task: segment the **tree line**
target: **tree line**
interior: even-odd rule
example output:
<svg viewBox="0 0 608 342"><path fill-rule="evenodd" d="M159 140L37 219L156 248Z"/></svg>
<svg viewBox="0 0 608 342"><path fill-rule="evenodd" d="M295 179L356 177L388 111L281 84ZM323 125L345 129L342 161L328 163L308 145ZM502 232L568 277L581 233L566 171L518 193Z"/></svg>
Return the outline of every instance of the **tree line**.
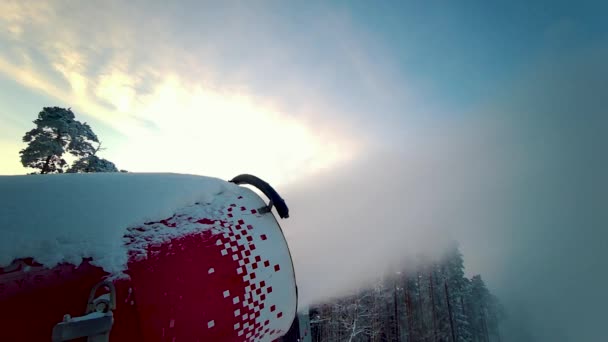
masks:
<svg viewBox="0 0 608 342"><path fill-rule="evenodd" d="M463 256L454 244L440 261L425 263L413 270L393 272L376 282L374 286L364 289L353 295L341 298L312 307L310 311L311 337L313 342L320 341L378 342L392 341L423 342L500 342L499 324L504 318L504 310L495 296L491 294L479 274L469 279L464 276Z"/></svg>
<svg viewBox="0 0 608 342"><path fill-rule="evenodd" d="M36 127L24 134L23 140L28 146L19 152L22 165L29 168L37 169L39 174L62 173L119 172L114 163L97 155L101 149L101 142L90 126L77 120L71 108L45 107L38 115L37 119L33 121ZM67 153L76 158L70 166L64 157Z"/></svg>

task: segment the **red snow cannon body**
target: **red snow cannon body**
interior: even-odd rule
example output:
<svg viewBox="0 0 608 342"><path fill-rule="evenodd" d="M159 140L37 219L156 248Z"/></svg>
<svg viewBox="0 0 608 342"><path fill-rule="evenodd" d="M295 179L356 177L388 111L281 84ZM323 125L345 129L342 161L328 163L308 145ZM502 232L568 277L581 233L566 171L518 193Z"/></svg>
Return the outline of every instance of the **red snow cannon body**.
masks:
<svg viewBox="0 0 608 342"><path fill-rule="evenodd" d="M272 210L273 206L281 217L289 217L285 203L268 184L253 176L243 175L233 179L231 183L254 185L270 199L269 204L248 187L231 185L231 191L219 193L211 203L193 203L188 208L177 210L170 217L125 228L123 237L124 247L128 252L128 261L123 274L110 274L97 265L95 256L86 256L78 265L62 262L48 268L33 255L17 259L0 269L0 341L109 341L113 342L254 341L275 341L288 331L296 314L297 304L297 290L294 270L286 240Z"/></svg>

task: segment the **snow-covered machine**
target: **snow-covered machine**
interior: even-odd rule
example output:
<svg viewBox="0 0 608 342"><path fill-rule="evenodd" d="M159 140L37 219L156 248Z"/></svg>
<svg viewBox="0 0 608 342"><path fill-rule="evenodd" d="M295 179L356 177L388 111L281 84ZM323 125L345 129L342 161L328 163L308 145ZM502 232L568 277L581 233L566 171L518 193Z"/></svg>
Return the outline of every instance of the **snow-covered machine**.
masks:
<svg viewBox="0 0 608 342"><path fill-rule="evenodd" d="M74 339L93 341L274 341L289 331L297 309L297 290L294 271L287 243L271 208L282 218L288 217L288 209L281 197L268 184L253 176L241 175L228 182L212 178L171 174L112 173L107 174L0 176L0 341L66 341ZM248 184L259 189L257 193L242 184ZM262 193L270 199L267 204L258 193Z"/></svg>

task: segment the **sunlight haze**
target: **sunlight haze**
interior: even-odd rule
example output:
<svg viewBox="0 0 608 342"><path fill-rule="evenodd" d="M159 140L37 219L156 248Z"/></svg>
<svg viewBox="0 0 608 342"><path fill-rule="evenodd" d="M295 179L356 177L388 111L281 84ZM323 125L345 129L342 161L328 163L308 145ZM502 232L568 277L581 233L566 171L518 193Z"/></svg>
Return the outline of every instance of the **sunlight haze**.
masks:
<svg viewBox="0 0 608 342"><path fill-rule="evenodd" d="M25 174L32 171L21 166L18 152L26 146L22 139L43 107L71 107L78 120L89 123L102 142L101 155L128 172L169 172L211 176L227 180L241 173L255 174L275 186L290 206L291 218L282 224L293 255L302 302L308 305L335 297L381 275L389 264L416 264L414 255L438 256L450 240L457 240L464 256L467 276L481 274L509 313L502 330L503 341L602 341L608 298L606 207L608 72L608 1L411 2L407 1L22 1L0 0L0 175Z"/></svg>

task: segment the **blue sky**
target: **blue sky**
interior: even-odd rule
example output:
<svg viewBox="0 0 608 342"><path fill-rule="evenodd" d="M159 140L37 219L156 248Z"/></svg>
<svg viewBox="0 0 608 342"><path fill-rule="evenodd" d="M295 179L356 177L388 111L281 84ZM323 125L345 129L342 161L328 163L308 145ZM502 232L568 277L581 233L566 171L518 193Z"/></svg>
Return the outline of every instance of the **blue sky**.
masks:
<svg viewBox="0 0 608 342"><path fill-rule="evenodd" d="M250 109L265 114L271 106L278 117L294 121L296 126L310 128L309 138L295 143L313 158L321 153L316 149L306 152L302 146L336 140L337 149L354 151L363 148L353 141L361 139L378 140L377 135L393 143L405 129L422 121L463 116L493 101L534 68L551 60L606 41L605 3L534 2L512 2L490 5L483 2L413 2L399 1L375 3L361 1L286 3L275 1L252 3L235 2L205 3L195 1L174 3L108 2L94 6L61 2L42 4L10 2L4 4L3 29L0 39L6 47L1 57L5 64L0 85L3 93L1 113L3 120L18 123L18 127L2 134L14 140L35 116L42 104L71 106L86 121L92 123L109 148L106 153L125 168L142 171L154 168L153 164L124 155L116 155L120 147L163 131L161 120L149 113L161 86L180 91L182 104L196 97L196 88L208 92L212 89L221 99L236 93L251 99ZM210 169L184 163L178 171L205 174L227 172L231 169ZM212 121L218 116L210 112L197 114L203 124ZM320 164L331 165L336 156L325 156ZM18 165L12 165L1 173L19 173ZM77 89L82 79L88 82L84 89ZM301 167L294 164L283 168L292 171ZM140 130L144 138L136 138L133 130ZM273 174L280 181L285 175Z"/></svg>
<svg viewBox="0 0 608 342"><path fill-rule="evenodd" d="M43 106L71 106L80 120L89 122L107 148L102 155L128 171L193 173L227 178L243 172L254 173L283 188L296 207L286 230L304 283L322 276L340 291L340 279L328 277L350 267L347 260L386 262L400 259L398 242L413 251L440 250L437 240L453 237L461 242L469 274L481 273L512 311L507 340L522 341L594 340L606 301L564 295L591 292L562 279L582 279L588 287L600 289L608 280L579 265L600 269L607 253L601 248L606 218L598 203L605 184L599 177L608 164L604 156L608 77L608 1L505 1L500 4L483 1L318 1L190 2L110 1L91 3L60 1L40 2L2 1L0 9L0 174L26 174L19 162L20 139ZM325 244L340 246L341 255L332 255L332 248L311 255L310 246L316 245L319 234L325 234ZM375 246L364 247L372 256L361 260L358 246L365 245L370 224L376 226ZM302 292L312 300L324 297L311 285ZM571 311L590 313L590 319L571 318ZM375 208L362 220L356 216L367 208ZM399 219L404 229L388 229ZM360 274L374 273L373 263Z"/></svg>

